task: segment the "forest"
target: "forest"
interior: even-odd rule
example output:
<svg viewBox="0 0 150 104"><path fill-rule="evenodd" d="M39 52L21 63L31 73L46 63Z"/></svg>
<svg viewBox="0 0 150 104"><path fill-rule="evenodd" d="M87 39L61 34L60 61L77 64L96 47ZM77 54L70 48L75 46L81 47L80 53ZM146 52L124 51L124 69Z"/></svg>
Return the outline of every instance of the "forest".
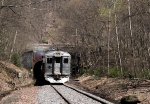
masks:
<svg viewBox="0 0 150 104"><path fill-rule="evenodd" d="M10 61L13 55L16 54L20 55L24 52L35 43L60 44L66 45L67 44L75 46L75 51L80 55L81 59L81 65L82 73L94 74L97 76L122 77L150 79L150 13L150 0L0 0L0 60L6 60Z"/></svg>

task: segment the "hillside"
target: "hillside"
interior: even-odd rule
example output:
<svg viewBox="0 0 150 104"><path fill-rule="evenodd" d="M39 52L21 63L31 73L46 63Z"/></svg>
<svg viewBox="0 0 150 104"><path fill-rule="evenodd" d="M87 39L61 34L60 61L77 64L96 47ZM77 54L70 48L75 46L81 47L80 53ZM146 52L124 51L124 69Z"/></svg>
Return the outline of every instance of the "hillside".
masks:
<svg viewBox="0 0 150 104"><path fill-rule="evenodd" d="M27 85L28 84L32 82L32 79L29 78L29 73L26 69L22 68L19 68L14 65L13 64L2 61L0 61L0 84L1 82L0 87L0 92L3 93L4 91L13 90L21 86Z"/></svg>

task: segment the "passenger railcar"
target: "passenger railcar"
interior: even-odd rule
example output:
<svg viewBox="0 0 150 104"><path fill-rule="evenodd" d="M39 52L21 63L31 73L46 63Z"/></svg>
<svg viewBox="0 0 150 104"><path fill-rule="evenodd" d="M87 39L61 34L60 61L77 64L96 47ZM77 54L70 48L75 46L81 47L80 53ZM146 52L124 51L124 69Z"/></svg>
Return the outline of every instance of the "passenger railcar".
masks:
<svg viewBox="0 0 150 104"><path fill-rule="evenodd" d="M50 51L44 54L46 55L43 57L44 73L45 80L51 83L64 83L68 81L69 81L69 79L71 71L71 56L68 52L58 51Z"/></svg>

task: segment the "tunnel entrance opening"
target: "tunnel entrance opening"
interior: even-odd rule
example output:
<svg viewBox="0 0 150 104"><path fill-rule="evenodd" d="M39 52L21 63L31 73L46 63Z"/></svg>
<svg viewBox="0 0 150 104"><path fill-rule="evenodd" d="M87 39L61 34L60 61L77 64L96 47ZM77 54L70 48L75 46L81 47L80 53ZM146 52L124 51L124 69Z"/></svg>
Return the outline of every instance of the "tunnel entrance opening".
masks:
<svg viewBox="0 0 150 104"><path fill-rule="evenodd" d="M37 86L40 86L48 84L49 83L45 80L44 76L44 72L42 68L42 61L37 61L39 62L35 63L33 70L33 77L35 80L35 84L33 85Z"/></svg>
<svg viewBox="0 0 150 104"><path fill-rule="evenodd" d="M72 57L71 66L71 77L73 78L77 78L80 74L80 55L77 53L71 53L71 59Z"/></svg>

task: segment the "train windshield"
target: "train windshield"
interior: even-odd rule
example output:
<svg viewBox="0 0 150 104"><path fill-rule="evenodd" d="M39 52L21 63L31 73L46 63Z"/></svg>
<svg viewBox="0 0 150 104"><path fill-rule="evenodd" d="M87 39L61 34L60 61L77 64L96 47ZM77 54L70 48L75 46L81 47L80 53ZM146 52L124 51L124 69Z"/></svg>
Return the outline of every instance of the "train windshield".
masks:
<svg viewBox="0 0 150 104"><path fill-rule="evenodd" d="M60 63L61 61L61 57L55 57L55 61L56 63Z"/></svg>
<svg viewBox="0 0 150 104"><path fill-rule="evenodd" d="M68 62L68 58L64 58L64 63L67 64Z"/></svg>
<svg viewBox="0 0 150 104"><path fill-rule="evenodd" d="M47 63L51 63L50 64L52 63L52 58L47 58Z"/></svg>

